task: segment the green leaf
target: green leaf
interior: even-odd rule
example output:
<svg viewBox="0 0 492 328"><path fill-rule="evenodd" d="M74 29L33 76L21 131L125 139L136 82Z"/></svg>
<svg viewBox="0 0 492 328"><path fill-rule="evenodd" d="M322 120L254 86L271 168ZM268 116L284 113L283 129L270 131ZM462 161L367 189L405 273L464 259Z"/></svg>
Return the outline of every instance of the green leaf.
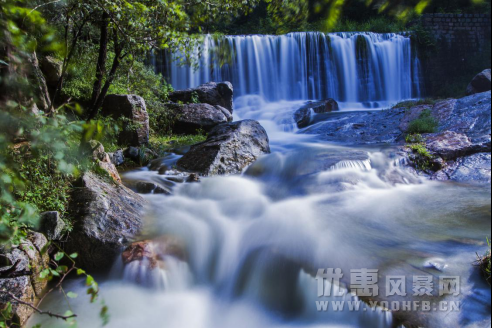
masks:
<svg viewBox="0 0 492 328"><path fill-rule="evenodd" d="M69 256L69 257L73 259L75 259L79 256L78 255L77 253L74 253Z"/></svg>
<svg viewBox="0 0 492 328"><path fill-rule="evenodd" d="M64 255L64 254L65 253L59 252L55 255L54 259L56 259L54 260L58 262L59 261L62 259L63 259Z"/></svg>
<svg viewBox="0 0 492 328"><path fill-rule="evenodd" d="M83 275L87 273L82 269L77 269L77 275Z"/></svg>
<svg viewBox="0 0 492 328"><path fill-rule="evenodd" d="M77 294L73 292L68 292L67 295L68 298L74 299L78 297L78 294Z"/></svg>

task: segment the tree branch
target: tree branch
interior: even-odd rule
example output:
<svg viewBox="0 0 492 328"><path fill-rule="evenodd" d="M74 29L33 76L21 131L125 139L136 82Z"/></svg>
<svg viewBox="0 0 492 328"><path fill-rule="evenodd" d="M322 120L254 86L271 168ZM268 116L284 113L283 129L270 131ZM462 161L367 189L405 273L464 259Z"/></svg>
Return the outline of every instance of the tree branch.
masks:
<svg viewBox="0 0 492 328"><path fill-rule="evenodd" d="M61 319L65 321L69 320L69 319L77 317L77 316L78 315L74 314L68 316L56 314L49 311L45 311L41 310L32 304L21 300L16 297L15 295L10 292L4 291L0 291L0 293L6 294L14 301L19 304L27 306L32 309L36 312L41 315L47 315L51 317Z"/></svg>

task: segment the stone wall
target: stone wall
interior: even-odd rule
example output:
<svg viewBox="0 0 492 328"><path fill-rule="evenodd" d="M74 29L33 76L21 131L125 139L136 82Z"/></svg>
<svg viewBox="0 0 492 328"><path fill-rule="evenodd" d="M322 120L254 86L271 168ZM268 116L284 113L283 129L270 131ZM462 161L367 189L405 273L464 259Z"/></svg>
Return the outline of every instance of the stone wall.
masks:
<svg viewBox="0 0 492 328"><path fill-rule="evenodd" d="M491 18L490 14L429 14L422 17L422 26L432 33L436 40L437 49L434 54L429 55L423 59L424 73L426 80L426 88L429 95L433 96L443 88L443 82L459 84L458 76L464 80L475 75L485 68L490 68Z"/></svg>

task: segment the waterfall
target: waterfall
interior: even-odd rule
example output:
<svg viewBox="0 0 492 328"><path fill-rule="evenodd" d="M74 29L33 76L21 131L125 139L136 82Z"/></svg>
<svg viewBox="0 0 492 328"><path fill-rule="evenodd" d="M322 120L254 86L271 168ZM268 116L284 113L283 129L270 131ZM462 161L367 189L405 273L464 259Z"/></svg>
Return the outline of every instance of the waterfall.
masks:
<svg viewBox="0 0 492 328"><path fill-rule="evenodd" d="M378 107L378 102L391 102L420 97L421 84L420 79L420 64L417 56L412 50L411 39L407 36L399 34L349 33L326 34L313 32L311 33L295 33L279 36L254 35L246 36L228 36L221 38L206 35L201 46L202 51L198 59L198 68L176 64L182 56L178 53L172 54L166 52L152 59L156 70L164 75L175 89L184 89L197 86L210 81L231 81L235 88L235 95L240 96L256 94L269 101L322 99L333 98L342 103L363 103L367 107Z"/></svg>

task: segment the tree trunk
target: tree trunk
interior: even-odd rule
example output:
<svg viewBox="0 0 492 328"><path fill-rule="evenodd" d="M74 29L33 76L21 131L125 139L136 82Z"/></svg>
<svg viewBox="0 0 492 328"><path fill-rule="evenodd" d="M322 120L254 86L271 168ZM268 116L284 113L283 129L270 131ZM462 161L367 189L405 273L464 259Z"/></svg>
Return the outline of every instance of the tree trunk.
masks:
<svg viewBox="0 0 492 328"><path fill-rule="evenodd" d="M96 79L94 83L92 95L91 100L91 108L95 108L96 104L101 92L102 83L104 78L106 74L106 69L108 41L108 34L109 16L105 11L102 16L100 41L99 50L99 55L96 70Z"/></svg>

